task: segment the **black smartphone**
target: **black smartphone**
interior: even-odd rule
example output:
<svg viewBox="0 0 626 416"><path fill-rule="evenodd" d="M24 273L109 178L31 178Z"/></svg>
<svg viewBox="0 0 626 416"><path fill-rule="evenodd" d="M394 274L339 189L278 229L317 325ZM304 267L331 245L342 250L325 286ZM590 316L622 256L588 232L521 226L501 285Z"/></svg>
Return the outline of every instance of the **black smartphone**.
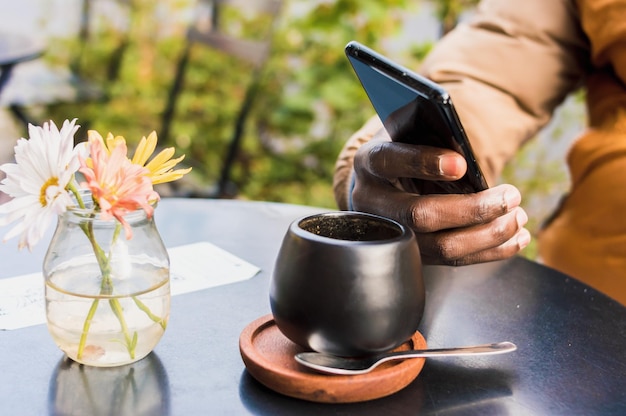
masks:
<svg viewBox="0 0 626 416"><path fill-rule="evenodd" d="M440 85L401 66L369 48L355 41L351 41L346 45L345 52L354 70L384 126L393 141L451 149L463 155L467 162L467 174L457 181L415 181L416 191L427 193L472 193L487 189L488 185L477 162L449 95Z"/></svg>

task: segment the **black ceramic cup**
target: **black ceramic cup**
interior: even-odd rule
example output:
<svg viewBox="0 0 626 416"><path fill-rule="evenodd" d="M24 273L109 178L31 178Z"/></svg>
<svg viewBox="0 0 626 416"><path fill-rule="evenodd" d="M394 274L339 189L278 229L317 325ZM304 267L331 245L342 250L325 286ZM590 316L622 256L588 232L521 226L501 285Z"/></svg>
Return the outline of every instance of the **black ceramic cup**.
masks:
<svg viewBox="0 0 626 416"><path fill-rule="evenodd" d="M357 212L342 211L312 215L294 221L287 230L277 257L270 285L270 306L277 326L286 337L305 348L340 356L362 356L390 350L400 345L414 334L422 318L425 296L420 255L415 236L411 230L397 222L383 217Z"/></svg>

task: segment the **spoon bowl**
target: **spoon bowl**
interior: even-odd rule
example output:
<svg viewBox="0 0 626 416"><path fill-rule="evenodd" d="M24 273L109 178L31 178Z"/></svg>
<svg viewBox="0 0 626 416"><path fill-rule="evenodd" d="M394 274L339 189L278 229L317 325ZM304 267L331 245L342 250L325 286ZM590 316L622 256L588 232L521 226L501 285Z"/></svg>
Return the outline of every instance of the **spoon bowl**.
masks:
<svg viewBox="0 0 626 416"><path fill-rule="evenodd" d="M326 374L351 375L356 375L368 373L381 364L388 361L395 360L400 360L410 358L419 358L447 356L493 355L511 352L517 349L516 344L509 342L501 342L489 344L471 346L450 348L415 350L395 352L382 354L360 358L348 358L315 352L310 352L298 353L294 357L296 361L305 366Z"/></svg>

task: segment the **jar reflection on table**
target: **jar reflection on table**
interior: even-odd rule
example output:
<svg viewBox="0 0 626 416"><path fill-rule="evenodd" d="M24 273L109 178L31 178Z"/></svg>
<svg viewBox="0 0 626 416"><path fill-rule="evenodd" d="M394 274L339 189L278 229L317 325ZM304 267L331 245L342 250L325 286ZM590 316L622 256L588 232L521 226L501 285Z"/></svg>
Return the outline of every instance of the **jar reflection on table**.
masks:
<svg viewBox="0 0 626 416"><path fill-rule="evenodd" d="M145 358L132 364L123 366L102 368L82 365L66 357L60 361L50 381L49 390L49 413L67 415L114 415L118 416L131 415L135 416L148 415L168 415L170 411L170 400L169 383L166 371L156 354L152 353Z"/></svg>

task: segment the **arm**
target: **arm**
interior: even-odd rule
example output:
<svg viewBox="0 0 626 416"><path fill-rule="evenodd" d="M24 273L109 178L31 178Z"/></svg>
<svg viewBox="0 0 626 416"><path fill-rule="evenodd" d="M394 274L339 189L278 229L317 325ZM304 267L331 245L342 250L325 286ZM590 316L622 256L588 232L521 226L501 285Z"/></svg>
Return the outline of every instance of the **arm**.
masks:
<svg viewBox="0 0 626 416"><path fill-rule="evenodd" d="M626 103L626 0L609 0L605 1L589 0L577 0L580 10L581 24L590 41L591 53L591 62L594 68L594 72L587 81L587 101L591 126L611 129L618 123L623 123L626 118L625 114L620 114Z"/></svg>
<svg viewBox="0 0 626 416"><path fill-rule="evenodd" d="M421 72L446 88L450 93L485 174L493 181L500 173L505 163L513 157L520 146L548 123L555 108L575 89L581 86L588 62L588 45L581 28L575 3L571 0L526 0L522 2L502 0L487 0L480 3L476 15L468 25L462 25L441 41L422 65Z"/></svg>
<svg viewBox="0 0 626 416"><path fill-rule="evenodd" d="M572 0L527 0L523 2L500 0L487 0L482 3L477 14L470 24L461 26L440 42L423 64L422 73L443 85L450 93L488 181L493 184L505 163L523 142L536 133L549 119L553 110L569 92L580 85L584 72L587 45L578 27L578 20ZM510 185L499 185L478 193L461 195L422 195L406 192L397 184L405 178L415 178L423 180L456 180L464 175L466 167L462 156L450 150L390 142L380 131L380 122L375 119L350 138L338 160L335 178L335 191L338 204L345 209L351 196L354 209L390 217L409 225L415 231L424 264L460 265L502 259L512 256L529 243L530 234L524 227L528 218L520 205L521 197L518 190Z"/></svg>
<svg viewBox="0 0 626 416"><path fill-rule="evenodd" d="M378 116L374 116L359 130L351 136L344 146L335 164L335 171L333 181L333 188L336 202L341 210L345 210L349 209L348 197L353 179L352 177L353 171L354 155L363 144L371 140L374 135L383 129L383 125Z"/></svg>
<svg viewBox="0 0 626 416"><path fill-rule="evenodd" d="M548 122L553 111L563 100L567 94L580 85L584 72L587 44L578 24L576 8L572 0L526 0L522 2L499 0L487 0L480 5L475 16L468 24L460 25L440 42L424 62L420 72L443 86L450 93L487 180L493 184L507 161L513 156L521 144L530 138ZM363 143L367 142L382 125L371 120L348 140L337 161L334 184L336 201L341 209L346 208L354 155Z"/></svg>

